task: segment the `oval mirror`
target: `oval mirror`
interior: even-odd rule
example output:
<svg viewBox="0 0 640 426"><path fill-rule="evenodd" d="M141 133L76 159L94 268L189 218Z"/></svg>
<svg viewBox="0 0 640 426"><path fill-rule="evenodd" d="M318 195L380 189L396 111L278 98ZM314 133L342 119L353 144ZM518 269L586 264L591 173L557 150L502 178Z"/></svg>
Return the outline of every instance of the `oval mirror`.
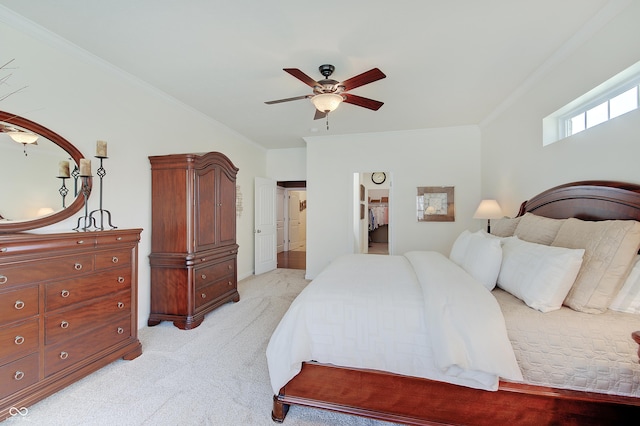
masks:
<svg viewBox="0 0 640 426"><path fill-rule="evenodd" d="M80 159L84 158L78 149L63 137L39 124L11 113L0 111L0 177L3 189L0 194L0 232L17 232L51 225L68 218L79 211L84 205L84 197L79 189L82 183L71 175L75 167L79 167ZM70 177L65 179L60 176L66 175L65 161L69 164ZM91 191L91 180L89 179L88 191Z"/></svg>

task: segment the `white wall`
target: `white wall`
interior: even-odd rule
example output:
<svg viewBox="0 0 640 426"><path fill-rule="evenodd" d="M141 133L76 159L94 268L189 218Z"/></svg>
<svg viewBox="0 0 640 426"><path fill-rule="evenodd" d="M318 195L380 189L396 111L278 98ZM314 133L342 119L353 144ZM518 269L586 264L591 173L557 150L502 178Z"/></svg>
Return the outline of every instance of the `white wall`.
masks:
<svg viewBox="0 0 640 426"><path fill-rule="evenodd" d="M174 153L220 151L227 155L240 170L237 181L243 198L243 210L237 221L237 240L239 245L238 268L239 279L253 274L253 200L254 176L266 176L266 151L229 129L133 79L112 69L89 55L81 53L47 32L20 22L0 8L0 39L2 43L0 62L4 63L15 57L13 65L18 66L9 82L17 87L22 84L29 85L26 90L9 97L0 103L0 109L26 117L47 127L68 139L87 157L93 159L94 173L97 166L94 156L96 139L108 141L108 159L104 164L107 174L104 181L103 207L111 212L113 224L119 228L143 228L139 254L139 327L145 326L149 313L150 291L148 256L150 252L150 168L148 156ZM76 226L78 215L49 229L69 231ZM99 193L95 184L94 191L89 201L89 210L98 209Z"/></svg>
<svg viewBox="0 0 640 426"><path fill-rule="evenodd" d="M355 242L353 215L355 191L354 174L381 170L387 172L392 186L390 225L393 235L390 247L391 254L399 254L416 249L434 249L447 254L456 236L463 230L469 228L478 228L483 224L471 218L480 200L480 133L476 126L456 127L369 134L309 137L305 139L307 143L307 196L308 202L307 225L307 278L313 278L332 260L342 254L354 252ZM416 199L418 186L455 186L456 222L416 222Z"/></svg>
<svg viewBox="0 0 640 426"><path fill-rule="evenodd" d="M268 150L267 154L267 164L266 169L268 177L278 181L291 181L306 180L306 148L293 148L289 149Z"/></svg>
<svg viewBox="0 0 640 426"><path fill-rule="evenodd" d="M640 111L635 111L545 147L542 146L542 119L639 60L640 58L640 2L635 1L607 24L566 59L557 65L520 97L500 116L482 128L482 191L484 198L497 198L506 215L515 215L521 202L553 186L579 180L616 180L640 183L638 160L640 156Z"/></svg>

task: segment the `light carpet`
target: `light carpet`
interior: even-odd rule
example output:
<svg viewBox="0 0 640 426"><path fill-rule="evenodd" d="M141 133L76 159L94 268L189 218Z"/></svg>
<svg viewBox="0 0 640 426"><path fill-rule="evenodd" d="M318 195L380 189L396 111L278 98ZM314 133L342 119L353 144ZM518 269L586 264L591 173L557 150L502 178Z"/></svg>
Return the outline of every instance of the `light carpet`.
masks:
<svg viewBox="0 0 640 426"><path fill-rule="evenodd" d="M273 426L278 424L271 420L272 392L269 381L265 352L271 334L293 300L308 283L302 270L279 269L257 276L253 276L239 282L238 287L241 298L239 302L226 304L207 315L199 327L188 331L180 330L168 322L139 330L139 337L143 346L143 355L132 361L119 360L32 406L24 416L18 415L7 419L1 426L33 424L42 425L257 425ZM307 425L389 425L389 423L316 409L292 406L282 426Z"/></svg>

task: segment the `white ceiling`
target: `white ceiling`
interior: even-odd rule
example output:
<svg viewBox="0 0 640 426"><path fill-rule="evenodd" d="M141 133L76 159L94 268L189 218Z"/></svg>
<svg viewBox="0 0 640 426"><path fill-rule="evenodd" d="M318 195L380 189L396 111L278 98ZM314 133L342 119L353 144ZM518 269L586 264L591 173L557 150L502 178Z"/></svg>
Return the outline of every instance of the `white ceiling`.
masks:
<svg viewBox="0 0 640 426"><path fill-rule="evenodd" d="M374 132L475 124L481 124L552 59L562 47L580 44L573 34L584 34L602 21L621 0L333 0L318 1L289 0L0 0L2 5L227 126L267 149L305 147L304 136ZM317 67L326 63L335 65L334 79L341 81L378 66L388 78L354 89L352 93L386 103L376 112L345 103L329 117L329 131L324 120L313 120L314 109L308 99L266 106L265 101L310 94L312 89L285 72L281 68L298 68L314 79L322 79Z"/></svg>

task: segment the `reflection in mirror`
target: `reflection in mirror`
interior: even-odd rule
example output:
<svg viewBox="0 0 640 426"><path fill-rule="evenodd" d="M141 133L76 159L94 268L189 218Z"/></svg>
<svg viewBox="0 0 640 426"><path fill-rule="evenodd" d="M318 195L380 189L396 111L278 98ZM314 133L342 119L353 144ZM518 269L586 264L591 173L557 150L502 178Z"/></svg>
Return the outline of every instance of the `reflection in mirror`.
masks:
<svg viewBox="0 0 640 426"><path fill-rule="evenodd" d="M73 177L73 172L82 156L76 148L59 135L38 124L12 114L0 111L0 174L3 189L0 193L0 232L12 232L50 225L71 216L81 208L84 202L83 197L77 197L79 182ZM20 136L37 136L36 142L28 143L34 139L21 139Z"/></svg>
<svg viewBox="0 0 640 426"><path fill-rule="evenodd" d="M0 135L0 177L4 183L2 193L0 197L0 213L5 219L18 220L28 220L66 208L75 197L73 187L69 190L68 186L74 179L63 179L58 177L60 173L60 162L65 161L72 167L73 161L63 149L44 137L39 137L35 143L23 145L14 141L7 133L3 131ZM62 188L64 193L63 183L69 193L64 197L58 192ZM5 123L0 122L0 127Z"/></svg>

